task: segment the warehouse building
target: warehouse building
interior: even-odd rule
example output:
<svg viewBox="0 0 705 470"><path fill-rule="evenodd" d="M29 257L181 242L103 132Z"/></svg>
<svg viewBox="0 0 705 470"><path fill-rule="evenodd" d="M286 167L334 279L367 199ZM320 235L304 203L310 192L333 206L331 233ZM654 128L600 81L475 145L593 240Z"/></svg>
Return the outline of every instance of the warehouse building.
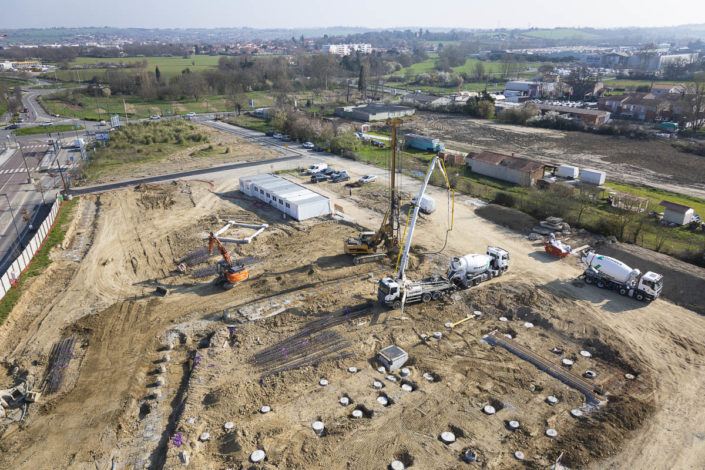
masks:
<svg viewBox="0 0 705 470"><path fill-rule="evenodd" d="M331 215L330 199L301 186L288 180L268 174L261 174L256 176L243 177L239 178L240 191L249 196L254 197L276 208L287 215L299 221L321 216Z"/></svg>
<svg viewBox="0 0 705 470"><path fill-rule="evenodd" d="M466 164L469 169L474 172L483 175L524 186L532 186L544 176L545 164L524 158L506 155L488 151L483 151L482 153L467 159Z"/></svg>
<svg viewBox="0 0 705 470"><path fill-rule="evenodd" d="M677 225L688 225L694 218L694 209L690 207L683 205L667 201L663 201L659 204L665 208L663 220L669 223L673 223Z"/></svg>
<svg viewBox="0 0 705 470"><path fill-rule="evenodd" d="M334 115L348 119L368 122L386 120L392 118L398 118L415 114L415 109L407 107L383 104L366 104L368 105L339 107L334 110Z"/></svg>

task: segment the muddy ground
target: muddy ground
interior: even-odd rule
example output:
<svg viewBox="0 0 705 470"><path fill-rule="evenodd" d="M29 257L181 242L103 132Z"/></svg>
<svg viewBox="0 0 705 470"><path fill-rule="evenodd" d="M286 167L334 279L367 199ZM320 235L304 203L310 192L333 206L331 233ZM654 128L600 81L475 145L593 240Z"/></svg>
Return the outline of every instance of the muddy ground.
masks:
<svg viewBox="0 0 705 470"><path fill-rule="evenodd" d="M608 179L634 184L641 184L698 197L705 198L705 157L679 151L667 142L660 140L640 140L623 137L604 136L582 132L571 132L501 124L489 121L439 113L419 112L407 126L415 132L436 136L443 140L448 148L469 151L489 150L533 158L549 164L569 164L584 168L592 168L605 171Z"/></svg>
<svg viewBox="0 0 705 470"><path fill-rule="evenodd" d="M545 468L563 452L563 462L575 468L694 468L705 456L698 439L705 412L702 408L705 320L693 312L664 301L645 304L578 283L576 259L552 260L526 238L477 216L469 198L456 200L456 221L446 249L435 255L447 228L444 204L418 228L410 277L443 273L450 256L483 251L489 243L511 252L511 270L502 277L444 300L391 312L374 303L376 280L392 271L391 263L354 266L342 252L342 241L359 229L330 220L284 221L276 211L237 192L230 176L211 182L183 182L118 191L81 199L66 243L51 254L55 261L43 274L31 280L27 291L0 330L0 359L5 368L0 387L11 386L22 377L37 376L39 384L52 370L48 355L56 341L71 337L77 339L59 391L30 406L24 424L3 425L0 438L1 468L171 468L200 468L385 468L396 457L416 468L469 468L459 457L467 449L475 450L482 468ZM251 278L228 291L213 287L210 268L219 258L203 254L205 232L222 227L227 220L267 223L271 226L250 245L229 246L235 258L245 261ZM585 396L503 349L485 344L483 336L497 329L557 365L564 357L576 360L571 371L578 375L593 369L608 401L597 410L587 406ZM408 351L411 392L403 390L399 373L391 380L377 371L374 354L393 343ZM346 214L374 229L382 215L357 203L375 199L365 192L344 195L321 186L316 189L346 208ZM279 366L307 351L306 339L329 349L315 349L308 363L282 371ZM266 462L255 466L247 460L256 448L266 451ZM449 446L438 440L442 431L453 431L458 440ZM444 326L477 311L482 314L450 330ZM323 437L316 436L310 424L319 418L327 427ZM482 413L487 403L497 408L495 416ZM366 417L353 419L350 412L358 406ZM169 289L166 297L154 295L158 285ZM544 402L549 394L560 399L555 407ZM337 402L345 394L354 402L348 407ZM569 413L577 407L586 414L578 420ZM521 423L517 431L506 428L510 419ZM545 436L547 427L558 430L556 439ZM385 407L376 399L383 393L391 404ZM269 350L269 363L254 359ZM518 449L526 455L522 463L513 456ZM432 187L431 193L440 201L443 193ZM371 386L376 379L384 385L379 391ZM421 337L441 332L440 340Z"/></svg>

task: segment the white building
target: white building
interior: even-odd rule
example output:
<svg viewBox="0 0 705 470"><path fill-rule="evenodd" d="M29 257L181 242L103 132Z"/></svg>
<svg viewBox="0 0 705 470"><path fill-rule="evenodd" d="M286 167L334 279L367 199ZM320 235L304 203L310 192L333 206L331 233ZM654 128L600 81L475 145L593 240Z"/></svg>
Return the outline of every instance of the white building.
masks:
<svg viewBox="0 0 705 470"><path fill-rule="evenodd" d="M669 223L673 223L679 225L688 225L694 218L694 209L690 207L668 201L663 201L659 204L665 208L663 220Z"/></svg>
<svg viewBox="0 0 705 470"><path fill-rule="evenodd" d="M4 62L0 62L0 70L4 71L8 71L13 70L13 67L11 62L9 61L2 61Z"/></svg>
<svg viewBox="0 0 705 470"><path fill-rule="evenodd" d="M356 52L363 54L372 54L372 45L365 43L359 43L357 44L334 44L326 45L322 46L321 51L323 53L328 53L337 55L344 56L350 55Z"/></svg>
<svg viewBox="0 0 705 470"><path fill-rule="evenodd" d="M249 196L254 197L276 208L282 212L299 221L321 216L331 215L330 199L301 186L288 180L268 174L261 174L256 176L243 177L239 178L240 191Z"/></svg>

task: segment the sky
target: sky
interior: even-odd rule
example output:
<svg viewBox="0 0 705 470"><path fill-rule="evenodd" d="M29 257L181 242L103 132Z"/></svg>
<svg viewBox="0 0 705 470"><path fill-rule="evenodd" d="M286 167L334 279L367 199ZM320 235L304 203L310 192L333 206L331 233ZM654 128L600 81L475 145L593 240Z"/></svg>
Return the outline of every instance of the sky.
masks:
<svg viewBox="0 0 705 470"><path fill-rule="evenodd" d="M496 28L571 27L668 26L686 24L705 23L705 0L681 0L672 3L659 0L416 0L395 1L375 0L110 0L0 0L0 28L28 28L103 26L151 28L204 28L227 27L278 28L312 28L342 26L356 26L372 28L410 28L427 27L491 29Z"/></svg>

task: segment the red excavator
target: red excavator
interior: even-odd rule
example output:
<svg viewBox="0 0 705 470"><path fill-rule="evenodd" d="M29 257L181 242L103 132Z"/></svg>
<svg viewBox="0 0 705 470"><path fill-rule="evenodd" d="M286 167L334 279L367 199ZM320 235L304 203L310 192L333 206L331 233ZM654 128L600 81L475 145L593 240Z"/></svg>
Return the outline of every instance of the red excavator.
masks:
<svg viewBox="0 0 705 470"><path fill-rule="evenodd" d="M217 246L223 258L217 263L218 273L218 277L215 279L214 284L225 289L229 289L247 279L249 274L245 267L240 265L233 265L229 253L215 235L210 231L209 238L209 254L211 254L214 246Z"/></svg>

